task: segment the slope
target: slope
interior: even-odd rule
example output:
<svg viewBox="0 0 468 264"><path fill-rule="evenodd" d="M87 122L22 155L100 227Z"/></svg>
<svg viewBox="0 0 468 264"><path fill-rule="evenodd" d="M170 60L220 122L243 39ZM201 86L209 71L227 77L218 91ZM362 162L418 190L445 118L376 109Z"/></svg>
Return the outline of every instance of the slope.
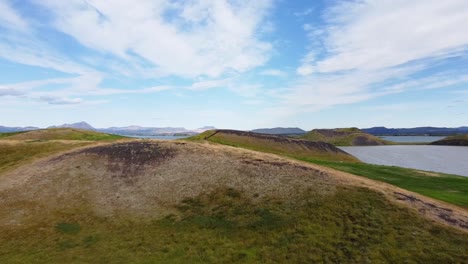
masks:
<svg viewBox="0 0 468 264"><path fill-rule="evenodd" d="M306 140L317 141L321 141L329 143L338 146L362 146L381 145L385 145L391 143L372 135L366 133L356 128L338 128L336 129L316 129L309 132L299 137Z"/></svg>
<svg viewBox="0 0 468 264"><path fill-rule="evenodd" d="M329 161L340 161L359 162L357 159L343 151L328 143L322 142L315 142L281 136L255 133L251 132L232 130L211 130L187 139L188 140L205 140L211 142L265 152L279 154L300 159L306 158Z"/></svg>
<svg viewBox="0 0 468 264"><path fill-rule="evenodd" d="M74 140L97 141L101 141L121 139L126 137L116 135L103 133L99 132L86 130L71 128L51 128L45 129L36 130L14 134L3 137L0 137L0 139L5 140Z"/></svg>
<svg viewBox="0 0 468 264"><path fill-rule="evenodd" d="M440 145L459 146L468 146L468 135L457 135L455 136L450 136L445 138L431 143L431 145Z"/></svg>
<svg viewBox="0 0 468 264"><path fill-rule="evenodd" d="M114 263L141 263L164 262L168 263L275 262L286 263L311 262L436 262L441 263L460 262L467 258L468 236L466 232L468 218L466 211L390 186L318 166L282 158L273 155L213 144L196 144L189 142L161 142L136 140L125 142L92 146L40 160L0 175L0 263L87 263L91 262ZM457 229L442 226L431 221L451 225ZM421 218L422 213L431 220Z"/></svg>

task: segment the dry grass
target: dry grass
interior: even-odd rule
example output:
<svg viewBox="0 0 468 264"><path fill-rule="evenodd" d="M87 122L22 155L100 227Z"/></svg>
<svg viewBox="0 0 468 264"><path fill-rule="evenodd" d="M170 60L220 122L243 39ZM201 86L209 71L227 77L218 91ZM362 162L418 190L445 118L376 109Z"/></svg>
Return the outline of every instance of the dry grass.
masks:
<svg viewBox="0 0 468 264"><path fill-rule="evenodd" d="M24 132L18 133L11 133L4 137L0 137L0 139L13 140L45 141L48 140L74 140L97 141L104 141L121 139L126 137L115 135L86 130L70 128L51 128L49 129L43 129Z"/></svg>
<svg viewBox="0 0 468 264"><path fill-rule="evenodd" d="M118 143L101 143L39 159L2 174L0 183L0 261L11 263L129 262L140 263L162 262L173 263L266 262L400 262L408 259L419 262L434 260L441 262L458 262L467 256L464 250L468 244L468 236L465 232L468 216L465 210L382 183L312 164L248 150L220 145L140 140L131 140Z"/></svg>

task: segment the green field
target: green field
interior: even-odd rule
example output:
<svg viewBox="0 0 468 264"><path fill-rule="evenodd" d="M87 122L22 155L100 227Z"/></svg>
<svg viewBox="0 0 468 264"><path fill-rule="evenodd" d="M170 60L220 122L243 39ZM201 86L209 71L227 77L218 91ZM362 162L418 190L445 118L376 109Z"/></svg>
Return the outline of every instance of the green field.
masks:
<svg viewBox="0 0 468 264"><path fill-rule="evenodd" d="M0 263L7 263L403 263L407 261L418 263L459 263L468 258L468 235L459 233L454 230L434 225L418 216L413 212L388 202L383 196L375 192L359 188L339 188L333 196L320 196L315 192L306 193L296 201L268 200L257 200L233 189L219 189L182 202L177 208L178 213L161 219L138 219L124 214L114 218L98 217L85 207L39 217L29 226L12 228L0 227Z"/></svg>
<svg viewBox="0 0 468 264"><path fill-rule="evenodd" d="M331 162L305 159L304 160L361 176L380 181L392 184L401 188L409 190L430 197L467 208L468 208L468 177L459 176L440 173L434 173L435 177L417 170L404 168L393 166L387 166L362 163Z"/></svg>

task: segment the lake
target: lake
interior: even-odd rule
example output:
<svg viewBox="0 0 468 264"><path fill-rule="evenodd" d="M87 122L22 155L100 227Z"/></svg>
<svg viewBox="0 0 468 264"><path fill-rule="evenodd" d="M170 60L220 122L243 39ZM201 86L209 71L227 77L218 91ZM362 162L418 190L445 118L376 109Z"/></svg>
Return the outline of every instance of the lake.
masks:
<svg viewBox="0 0 468 264"><path fill-rule="evenodd" d="M379 136L379 138L390 141L404 143L415 143L428 142L432 142L445 138L445 136Z"/></svg>
<svg viewBox="0 0 468 264"><path fill-rule="evenodd" d="M468 147L450 146L413 145L393 145L389 146L362 146L340 147L340 148L364 162L372 164L396 166L431 171L468 176Z"/></svg>

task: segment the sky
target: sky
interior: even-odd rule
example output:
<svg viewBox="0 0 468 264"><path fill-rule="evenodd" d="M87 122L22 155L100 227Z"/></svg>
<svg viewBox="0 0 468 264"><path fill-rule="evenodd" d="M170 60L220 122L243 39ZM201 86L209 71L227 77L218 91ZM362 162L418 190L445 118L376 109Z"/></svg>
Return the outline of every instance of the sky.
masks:
<svg viewBox="0 0 468 264"><path fill-rule="evenodd" d="M36 126L40 127L85 121L98 128L135 125L157 127L183 127L191 129L207 126L220 128L249 129L268 127L300 127L307 130L318 128L387 126L392 127L442 126L451 127L468 126L468 0L362 0L358 1L216 0L179 1L143 0L0 0L0 126Z"/></svg>

